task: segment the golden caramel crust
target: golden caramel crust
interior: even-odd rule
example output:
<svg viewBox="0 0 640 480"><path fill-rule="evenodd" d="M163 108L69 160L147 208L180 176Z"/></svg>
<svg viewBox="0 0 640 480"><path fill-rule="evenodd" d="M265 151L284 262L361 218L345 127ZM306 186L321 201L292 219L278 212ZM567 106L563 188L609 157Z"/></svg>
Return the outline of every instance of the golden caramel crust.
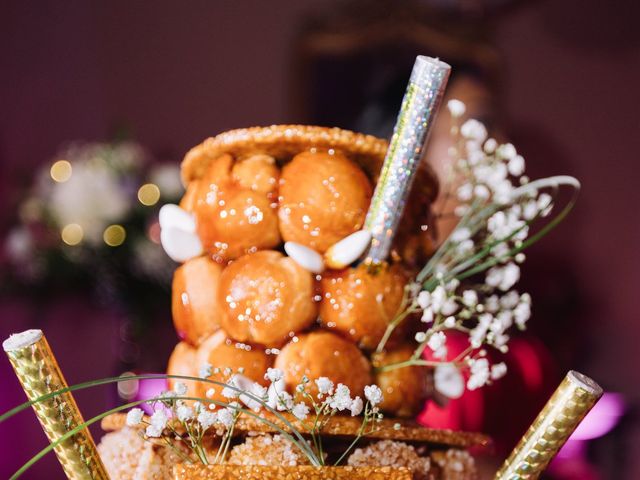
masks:
<svg viewBox="0 0 640 480"><path fill-rule="evenodd" d="M222 274L218 291L218 298L222 313L220 320L221 325L232 338L244 342L257 343L267 346L280 346L295 334L307 328L315 321L317 314L317 305L313 298L315 291L315 282L312 274L301 267L291 259L276 251L265 250L241 257L227 266Z"/></svg>
<svg viewBox="0 0 640 480"><path fill-rule="evenodd" d="M270 155L282 162L301 152L313 148L339 150L362 166L371 178L377 176L381 168L388 145L386 141L375 137L337 128L300 125L274 125L266 127L255 127L228 131L207 139L201 144L191 149L187 154L181 166L183 182L186 186L194 179L201 178L211 161L222 154L229 153L239 158L260 153Z"/></svg>
<svg viewBox="0 0 640 480"><path fill-rule="evenodd" d="M225 374L224 370L229 369L235 374L241 371L243 375L252 380L261 384L266 385L264 374L273 363L273 357L269 356L260 347L247 345L240 345L220 330L204 341L198 349L196 359L199 368L207 363L219 371L212 374L208 379L224 383L228 382L230 374ZM199 382L198 387L198 397L207 398L223 402L228 401L222 394L222 387L206 382ZM206 392L212 388L215 392L213 396L207 396Z"/></svg>
<svg viewBox="0 0 640 480"><path fill-rule="evenodd" d="M310 379L316 379L320 377L329 377L335 384L342 383L349 387L352 396L358 395L362 397L365 386L371 384L371 367L369 362L356 345L330 332L318 330L314 332L295 338L284 347L276 358L275 367L284 371L287 388L293 390L305 374ZM316 396L317 390L315 382L311 382L308 387L311 394Z"/></svg>
<svg viewBox="0 0 640 480"><path fill-rule="evenodd" d="M299 153L283 168L280 184L279 199L280 203L278 212L280 230L283 240L296 242L309 247L321 253L325 252L330 246L362 228L372 195L371 183L360 167L339 152L316 151Z"/></svg>
<svg viewBox="0 0 640 480"><path fill-rule="evenodd" d="M320 468L306 465L292 466L283 465L277 466L249 465L193 465L181 464L174 467L175 480L290 480L294 479L317 480L412 480L411 470L401 467L396 468L390 467L357 467L345 466Z"/></svg>
<svg viewBox="0 0 640 480"><path fill-rule="evenodd" d="M400 267L396 265L384 268L374 274L370 273L364 264L360 266L338 271L331 271L324 273L320 282L322 295L320 306L320 316L323 327L332 330L356 343L361 347L368 350L375 349L382 338L389 323L394 319L402 303L407 277ZM396 330L394 337L401 336L402 328Z"/></svg>
<svg viewBox="0 0 640 480"><path fill-rule="evenodd" d="M236 258L248 252L277 246L280 242L277 213L277 195L279 172L272 158L263 155L247 160L248 164L235 161L231 155L225 154L211 161L207 170L198 182L193 204L196 221L196 229L205 250L211 253L216 260L223 261Z"/></svg>
<svg viewBox="0 0 640 480"><path fill-rule="evenodd" d="M387 417L376 423L376 428L366 431L363 437L373 439L386 439L423 444L432 444L442 446L469 447L473 446L486 447L492 444L488 436L478 433L429 428L418 424L414 421L410 420ZM330 418L322 431L322 435L330 437L336 436L345 437L353 437L357 435L362 423L362 417L356 417L337 415ZM264 423L253 417L243 415L239 419L234 430L241 434L246 432L269 433L280 433L277 429ZM103 430L110 431L121 429L125 426L126 414L113 414L103 419L101 425ZM273 415L265 414L266 418L280 427L286 432L291 432L291 428ZM305 427L290 414L284 413L282 414L298 431L305 431ZM180 431L180 426L176 423L173 427ZM215 431L211 431L208 435L215 435Z"/></svg>
<svg viewBox="0 0 640 480"><path fill-rule="evenodd" d="M173 279L172 288L172 314L175 327L179 337L196 346L204 339L216 331L219 327L220 310L217 295L218 286L223 267L207 257L198 257L188 261L176 269Z"/></svg>
<svg viewBox="0 0 640 480"><path fill-rule="evenodd" d="M432 392L432 373L428 367L418 366L412 366L383 372L375 372L374 377L374 383L380 387L383 393L383 401L379 406L385 413L400 417L412 417L419 413L425 401ZM375 368L409 360L413 354L416 346L405 344L395 349L374 354L372 361Z"/></svg>

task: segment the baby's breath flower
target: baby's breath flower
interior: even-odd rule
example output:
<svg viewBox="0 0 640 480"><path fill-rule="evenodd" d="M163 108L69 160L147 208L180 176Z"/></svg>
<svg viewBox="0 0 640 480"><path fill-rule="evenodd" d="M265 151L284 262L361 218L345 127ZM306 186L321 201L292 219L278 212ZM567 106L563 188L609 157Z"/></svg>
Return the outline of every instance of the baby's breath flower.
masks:
<svg viewBox="0 0 640 480"><path fill-rule="evenodd" d="M466 108L465 104L461 101L456 99L448 100L447 107L452 117L456 118L460 117L465 114Z"/></svg>
<svg viewBox="0 0 640 480"><path fill-rule="evenodd" d="M140 424L144 415L144 412L139 408L133 408L127 413L126 420L126 425L129 426L134 426Z"/></svg>
<svg viewBox="0 0 640 480"><path fill-rule="evenodd" d="M257 399L264 400L267 396L267 388L261 385L256 382L253 382L249 389L245 389L249 394L241 394L239 397L240 401L244 403L247 407L253 410L259 410L262 406L261 402Z"/></svg>
<svg viewBox="0 0 640 480"><path fill-rule="evenodd" d="M445 319L444 324L446 328L454 328L456 324L456 319L454 316L450 316Z"/></svg>
<svg viewBox="0 0 640 480"><path fill-rule="evenodd" d="M218 420L218 415L214 412L203 410L198 414L197 419L198 422L203 429L206 430L216 423Z"/></svg>
<svg viewBox="0 0 640 480"><path fill-rule="evenodd" d="M325 377L320 377L314 381L317 386L319 394L323 395L327 394L331 395L333 392L334 384L329 378Z"/></svg>
<svg viewBox="0 0 640 480"><path fill-rule="evenodd" d="M415 340L419 343L421 343L425 341L427 337L427 336L426 332L417 332L415 335Z"/></svg>
<svg viewBox="0 0 640 480"><path fill-rule="evenodd" d="M269 368L268 367L266 375L265 373L265 379L270 381L271 382L276 382L281 379L284 378L284 373L282 370L274 368Z"/></svg>
<svg viewBox="0 0 640 480"><path fill-rule="evenodd" d="M357 416L362 412L363 408L363 401L360 396L356 396L353 400L349 409L351 414L351 416Z"/></svg>
<svg viewBox="0 0 640 480"><path fill-rule="evenodd" d="M451 315L457 311L458 307L458 306L456 302L453 298L448 298L444 303L441 308L440 311L441 314L447 316Z"/></svg>
<svg viewBox="0 0 640 480"><path fill-rule="evenodd" d="M186 384L182 382L177 382L174 387L173 391L179 396L184 396L187 392L188 390Z"/></svg>
<svg viewBox="0 0 640 480"><path fill-rule="evenodd" d="M483 142L487 137L487 132L486 128L482 123L477 120L473 119L468 119L461 127L460 132L463 137L479 142Z"/></svg>
<svg viewBox="0 0 640 480"><path fill-rule="evenodd" d="M499 145L496 152L497 156L504 159L511 159L513 158L518 154L513 144L509 143Z"/></svg>
<svg viewBox="0 0 640 480"><path fill-rule="evenodd" d="M520 329L524 329L527 321L528 321L531 315L531 307L529 303L525 302L520 302L515 308L513 312L514 319L516 324Z"/></svg>
<svg viewBox="0 0 640 480"><path fill-rule="evenodd" d="M292 414L299 420L304 420L306 419L309 412L309 408L305 403L301 402L297 404L296 404L291 411Z"/></svg>
<svg viewBox="0 0 640 480"><path fill-rule="evenodd" d="M493 138L488 138L485 142L483 146L483 149L485 153L490 154L494 153L498 145L496 140Z"/></svg>
<svg viewBox="0 0 640 480"><path fill-rule="evenodd" d="M215 394L215 390L214 388L210 388L206 391L205 396L208 398L213 398L213 397Z"/></svg>
<svg viewBox="0 0 640 480"><path fill-rule="evenodd" d="M463 304L467 306L467 307L471 307L475 306L478 302L478 296L476 291L474 290L465 290L462 295L463 299Z"/></svg>
<svg viewBox="0 0 640 480"><path fill-rule="evenodd" d="M507 371L507 367L505 363L501 362L497 364L494 364L491 368L490 376L492 380L496 380L501 378L505 375Z"/></svg>
<svg viewBox="0 0 640 480"><path fill-rule="evenodd" d="M329 404L331 408L336 409L340 411L350 408L352 400L351 400L349 387L341 383L339 383L336 387L334 394L330 400ZM366 392L366 386L365 389Z"/></svg>
<svg viewBox="0 0 640 480"><path fill-rule="evenodd" d="M182 422L184 422L193 418L194 416L194 410L190 407L182 404L177 407L176 411L176 415L178 419Z"/></svg>
<svg viewBox="0 0 640 480"><path fill-rule="evenodd" d="M428 347L434 352L433 354L435 358L444 359L447 354L446 339L446 335L442 332L434 332L430 337L427 343Z"/></svg>
<svg viewBox="0 0 640 480"><path fill-rule="evenodd" d="M205 363L200 367L198 375L201 378L207 378L211 376L212 374L212 370L213 368L211 364L207 363Z"/></svg>
<svg viewBox="0 0 640 480"><path fill-rule="evenodd" d="M488 360L485 358L481 358L477 359L470 359L470 376L467 382L467 388L470 390L474 390L480 388L486 384L490 377L490 373Z"/></svg>
<svg viewBox="0 0 640 480"><path fill-rule="evenodd" d="M148 437L161 437L162 433L168 422L168 418L164 410L160 409L154 412L150 419L150 424L147 428L145 432Z"/></svg>
<svg viewBox="0 0 640 480"><path fill-rule="evenodd" d="M233 424L234 418L234 410L229 408L225 408L220 410L217 414L217 422L223 425L224 427L229 428Z"/></svg>
<svg viewBox="0 0 640 480"><path fill-rule="evenodd" d="M424 290L419 293L417 298L417 302L420 307L420 308L425 309L429 307L431 303L431 293L425 290Z"/></svg>
<svg viewBox="0 0 640 480"><path fill-rule="evenodd" d="M447 295L446 291L443 286L439 285L434 290L431 295L431 307L435 313L439 313L446 299Z"/></svg>
<svg viewBox="0 0 640 480"><path fill-rule="evenodd" d="M161 436L163 432L163 428L158 427L153 425L150 425L146 427L145 433L147 437L157 438Z"/></svg>
<svg viewBox="0 0 640 480"><path fill-rule="evenodd" d="M422 323L429 323L433 322L434 318L434 313L432 309L430 308L425 308L423 312L421 319Z"/></svg>
<svg viewBox="0 0 640 480"><path fill-rule="evenodd" d="M383 395L381 389L376 385L369 385L364 387L364 391L365 397L374 407L379 404L383 401Z"/></svg>
<svg viewBox="0 0 640 480"><path fill-rule="evenodd" d="M517 177L523 174L525 170L525 163L524 159L521 155L517 155L510 159L508 165L508 169L510 174Z"/></svg>
<svg viewBox="0 0 640 480"><path fill-rule="evenodd" d="M460 372L456 366L450 363L443 363L435 367L434 378L434 389L446 397L452 399L458 399L464 392L464 381Z"/></svg>
<svg viewBox="0 0 640 480"><path fill-rule="evenodd" d="M451 235L451 240L455 242L460 242L469 239L471 233L469 229L467 228L457 228Z"/></svg>
<svg viewBox="0 0 640 480"><path fill-rule="evenodd" d="M518 303L520 299L519 295L516 291L512 290L500 298L500 303L501 307L507 309L511 309L515 308Z"/></svg>
<svg viewBox="0 0 640 480"><path fill-rule="evenodd" d="M466 202L472 199L473 195L473 191L474 187L471 183L465 183L459 187L457 191L457 195L458 199L464 202Z"/></svg>

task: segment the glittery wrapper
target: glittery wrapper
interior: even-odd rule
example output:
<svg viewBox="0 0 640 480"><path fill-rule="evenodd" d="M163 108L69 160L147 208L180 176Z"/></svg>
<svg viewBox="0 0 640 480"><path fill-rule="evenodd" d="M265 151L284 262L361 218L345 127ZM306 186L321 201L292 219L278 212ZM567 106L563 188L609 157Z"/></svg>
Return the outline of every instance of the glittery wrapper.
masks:
<svg viewBox="0 0 640 480"><path fill-rule="evenodd" d="M42 396L68 387L47 341L40 330L30 330L19 334L13 335L3 343L3 347L22 386L29 400L34 400ZM89 431L86 428L57 445L54 450L69 480L109 480L108 476ZM68 392L34 404L33 408L50 442L55 442L65 434L84 422L72 394Z"/></svg>
<svg viewBox="0 0 640 480"><path fill-rule="evenodd" d="M448 64L430 57L418 56L416 60L395 126L393 134L365 223L365 227L372 233L372 243L366 257L367 262L375 264L385 261L390 251L393 239L413 182L421 160L422 155L443 96L451 68Z"/></svg>
<svg viewBox="0 0 640 480"><path fill-rule="evenodd" d="M349 480L410 480L414 477L409 469L402 467L324 467L320 468L309 466L244 466L222 465L211 466L197 465L176 465L174 469L174 480L227 480L231 479L244 480Z"/></svg>
<svg viewBox="0 0 640 480"><path fill-rule="evenodd" d="M585 416L601 396L603 391L593 380L575 371L570 371L544 407L529 429L495 476L495 480L522 480L537 479L567 440Z"/></svg>

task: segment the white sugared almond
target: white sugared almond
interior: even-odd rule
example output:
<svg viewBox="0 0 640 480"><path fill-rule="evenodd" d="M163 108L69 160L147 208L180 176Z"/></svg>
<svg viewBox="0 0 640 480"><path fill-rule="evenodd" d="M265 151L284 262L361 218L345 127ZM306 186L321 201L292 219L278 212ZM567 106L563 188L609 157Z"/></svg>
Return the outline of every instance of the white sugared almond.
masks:
<svg viewBox="0 0 640 480"><path fill-rule="evenodd" d="M160 208L159 215L159 223L162 228L175 228L183 231L192 233L195 232L196 227L194 215L188 212L177 205L173 204L165 204Z"/></svg>
<svg viewBox="0 0 640 480"><path fill-rule="evenodd" d="M371 240L371 233L366 230L361 230L348 236L336 243L327 250L324 255L324 260L327 267L333 269L341 269L345 268L360 258L365 251L369 247Z"/></svg>
<svg viewBox="0 0 640 480"><path fill-rule="evenodd" d="M190 232L173 227L161 228L160 238L162 247L170 258L175 261L181 263L198 256L202 254L203 250L202 244L196 233Z"/></svg>
<svg viewBox="0 0 640 480"><path fill-rule="evenodd" d="M322 256L314 250L298 243L294 242L285 242L284 249L288 256L294 260L299 265L310 272L318 274L324 272L324 262Z"/></svg>

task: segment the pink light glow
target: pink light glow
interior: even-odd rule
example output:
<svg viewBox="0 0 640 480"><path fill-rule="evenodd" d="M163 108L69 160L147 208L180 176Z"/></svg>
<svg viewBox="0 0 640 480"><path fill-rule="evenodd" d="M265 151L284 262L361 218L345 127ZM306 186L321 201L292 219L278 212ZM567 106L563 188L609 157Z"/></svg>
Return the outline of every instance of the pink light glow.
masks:
<svg viewBox="0 0 640 480"><path fill-rule="evenodd" d="M613 429L618 422L621 415L624 413L625 407L623 398L621 394L613 393L605 393L599 401L587 415L570 438L570 440L589 440L601 437Z"/></svg>
<svg viewBox="0 0 640 480"><path fill-rule="evenodd" d="M163 392L168 390L167 382L165 378L157 378L152 379L144 379L139 381L138 391L135 397L135 400L142 400L157 397ZM140 405L140 408L144 410L148 414L154 413L151 405L145 403Z"/></svg>

